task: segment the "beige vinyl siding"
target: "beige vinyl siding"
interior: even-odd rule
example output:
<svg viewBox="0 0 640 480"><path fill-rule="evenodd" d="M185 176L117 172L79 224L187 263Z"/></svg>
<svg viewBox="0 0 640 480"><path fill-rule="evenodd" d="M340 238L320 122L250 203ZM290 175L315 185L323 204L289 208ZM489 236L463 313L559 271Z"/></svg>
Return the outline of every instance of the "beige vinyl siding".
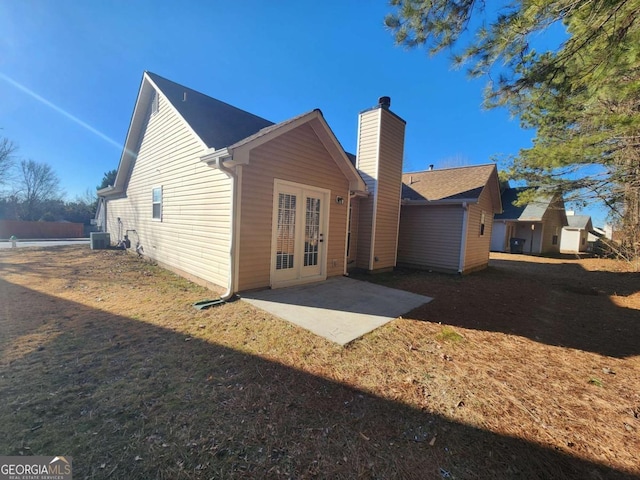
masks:
<svg viewBox="0 0 640 480"><path fill-rule="evenodd" d="M112 241L120 240L127 230L136 230L128 234L134 248L138 240L144 249L144 254L168 267L197 279L223 286L227 286L229 267L230 181L225 174L206 165L198 159L203 152L203 146L165 99L160 95L158 114L149 115L143 134L138 155L132 170L125 197L107 201L108 228ZM152 191L153 187L162 187L162 221L152 219ZM116 220L120 216L121 224Z"/></svg>
<svg viewBox="0 0 640 480"><path fill-rule="evenodd" d="M541 253L541 236L543 225L541 222L519 222L515 224L515 229L514 238L520 238L525 240L523 247L523 253L532 254L537 254ZM532 225L534 226L534 230L530 230Z"/></svg>
<svg viewBox="0 0 640 480"><path fill-rule="evenodd" d="M356 267L370 270L380 270L394 267L396 262L401 186L405 122L384 108L377 108L362 113L359 118L359 126L357 166L367 186L371 197L362 200L360 206L360 216Z"/></svg>
<svg viewBox="0 0 640 480"><path fill-rule="evenodd" d="M369 270L370 266L371 247L372 235L373 209L373 196L369 196L359 200L358 233L357 239L358 246L356 254L356 268Z"/></svg>
<svg viewBox="0 0 640 480"><path fill-rule="evenodd" d="M563 224L564 205L557 201L551 203L550 207L548 208L543 217L542 246L541 253L557 253L560 251L561 235ZM558 243L554 246L552 240L557 231L558 237Z"/></svg>
<svg viewBox="0 0 640 480"><path fill-rule="evenodd" d="M356 267L368 270L372 268L371 263L371 248L373 240L373 229L374 195L377 188L378 166L378 135L381 117L381 109L375 109L362 113L359 117L359 130L357 150L357 167L367 187L370 196L360 200L359 224L358 233L358 248L356 262Z"/></svg>
<svg viewBox="0 0 640 480"><path fill-rule="evenodd" d="M490 250L497 252L504 252L508 251L509 238L507 236L509 232L509 225L502 221L492 221L491 239Z"/></svg>
<svg viewBox="0 0 640 480"><path fill-rule="evenodd" d="M398 264L451 272L457 272L459 264L464 210L458 205L424 206L408 206L404 205L401 209L398 250Z"/></svg>
<svg viewBox="0 0 640 480"><path fill-rule="evenodd" d="M379 260L374 260L373 269L395 268L398 237L398 228L399 222L404 136L405 123L386 110L381 108L380 147L378 173L378 182L376 194L374 248L374 257Z"/></svg>
<svg viewBox="0 0 640 480"><path fill-rule="evenodd" d="M468 223L466 239L466 246L462 273L474 271L484 268L488 265L492 231L493 225L493 206L489 186L488 184L483 190L480 196L477 204L472 204L468 206ZM485 216L485 221L484 234L481 236L481 223L483 211Z"/></svg>
<svg viewBox="0 0 640 480"><path fill-rule="evenodd" d="M380 125L382 109L375 109L362 113L360 116L359 133L357 151L357 168L362 174L363 179L368 189L371 194L375 193L378 174L378 156L379 152L378 133Z"/></svg>
<svg viewBox="0 0 640 480"><path fill-rule="evenodd" d="M275 178L330 190L329 199L329 231L324 233L324 240L327 244L327 276L343 275L344 270L348 205L345 201L341 206L335 202L336 196L347 198L349 194L349 183L313 130L307 123L275 138L251 151L249 164L243 167L242 177L240 212L239 266L238 291L267 287L270 285L273 191Z"/></svg>
<svg viewBox="0 0 640 480"><path fill-rule="evenodd" d="M361 198L357 197L351 199L351 210L350 241L349 255L347 258L347 268L351 269L356 267L356 261L358 249L358 241L359 219L360 204Z"/></svg>
<svg viewBox="0 0 640 480"><path fill-rule="evenodd" d="M587 244L581 245L581 239L585 234L584 230L570 230L565 228L561 230L560 249L563 253L577 253L581 251L585 251Z"/></svg>

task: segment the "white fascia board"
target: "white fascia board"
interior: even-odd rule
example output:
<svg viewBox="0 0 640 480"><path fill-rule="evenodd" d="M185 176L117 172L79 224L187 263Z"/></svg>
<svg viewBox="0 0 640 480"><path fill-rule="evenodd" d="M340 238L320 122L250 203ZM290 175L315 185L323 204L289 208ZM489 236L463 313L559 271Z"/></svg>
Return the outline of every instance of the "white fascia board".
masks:
<svg viewBox="0 0 640 480"><path fill-rule="evenodd" d="M123 177L128 176L131 169L131 165L137 157L137 146L139 145L142 126L144 119L144 115L149 104L149 95L144 95L149 87L147 82L148 78L145 72L141 82L129 125L123 148L119 162L116 177L114 181L114 189L109 191L101 190L97 195L105 195L121 193L124 189L127 179Z"/></svg>
<svg viewBox="0 0 640 480"><path fill-rule="evenodd" d="M121 193L121 189L116 189L115 187L110 185L104 188L97 190L96 193L98 197L105 197Z"/></svg>
<svg viewBox="0 0 640 480"><path fill-rule="evenodd" d="M314 110L292 121L286 122L274 128L270 128L264 133L259 132L253 136L239 142L226 148L230 159L225 163L229 166L249 164L249 155L250 151L277 137L282 135L308 122L316 134L350 183L350 190L355 191L366 191L366 187L361 177L346 155L342 147L319 110Z"/></svg>
<svg viewBox="0 0 640 480"><path fill-rule="evenodd" d="M282 122L278 124L267 127L261 130L255 134L243 139L228 147L229 149L234 150L244 148L251 150L258 147L263 144L308 122L313 118L319 115L318 111L315 110L291 120Z"/></svg>
<svg viewBox="0 0 640 480"><path fill-rule="evenodd" d="M364 191L351 191L350 194L353 197L355 197L366 198L368 197L372 194L365 189Z"/></svg>
<svg viewBox="0 0 640 480"><path fill-rule="evenodd" d="M218 159L224 159L231 158L232 155L227 148L216 150L210 147L204 154L200 156L200 160L207 164L207 165L215 167Z"/></svg>
<svg viewBox="0 0 640 480"><path fill-rule="evenodd" d="M234 167L240 165L249 165L250 151L271 140L309 121L314 115L318 115L318 111L313 111L290 122L285 122L281 125L276 125L262 130L253 135L239 141L234 144L217 151L210 147L200 159L206 163L212 164L219 158L225 161L226 167Z"/></svg>
<svg viewBox="0 0 640 480"><path fill-rule="evenodd" d="M312 128L322 143L332 156L337 165L350 182L350 191L366 191L366 185L356 168L350 161L341 145L322 114L317 111L316 119L319 125L313 120L311 123Z"/></svg>

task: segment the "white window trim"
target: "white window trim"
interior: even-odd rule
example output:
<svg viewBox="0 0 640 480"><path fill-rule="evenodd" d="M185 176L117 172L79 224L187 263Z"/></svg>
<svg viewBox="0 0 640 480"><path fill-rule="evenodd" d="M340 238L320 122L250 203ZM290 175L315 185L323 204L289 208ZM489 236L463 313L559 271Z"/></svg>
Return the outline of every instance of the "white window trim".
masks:
<svg viewBox="0 0 640 480"><path fill-rule="evenodd" d="M163 218L163 189L162 185L158 185L160 186L156 186L152 187L152 221L162 222ZM153 212L155 204L159 204L160 208L159 217L155 217ZM155 203L154 198L154 193L158 188L160 191L160 201Z"/></svg>

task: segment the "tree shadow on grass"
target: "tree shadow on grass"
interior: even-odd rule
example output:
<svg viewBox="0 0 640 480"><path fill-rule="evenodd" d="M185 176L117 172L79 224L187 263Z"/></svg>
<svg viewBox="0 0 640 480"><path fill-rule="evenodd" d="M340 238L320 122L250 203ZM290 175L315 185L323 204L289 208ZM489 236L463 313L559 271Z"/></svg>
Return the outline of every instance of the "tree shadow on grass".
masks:
<svg viewBox="0 0 640 480"><path fill-rule="evenodd" d="M3 307L0 319L0 397L6 402L0 412L4 435L0 436L0 452L7 455L68 455L74 458L74 478L180 479L217 478L396 478L400 479L465 478L589 479L634 478L629 474L529 442L464 425L245 353L196 339L134 319L118 316L0 280L0 297Z"/></svg>
<svg viewBox="0 0 640 480"><path fill-rule="evenodd" d="M640 273L588 271L576 263L530 263L525 256L518 255L508 260L491 260L489 268L464 277L410 270L398 270L386 278L377 279L372 276L371 281L382 281L385 285L435 297L432 302L408 313L405 317L478 330L523 336L544 344L567 347L618 358L640 355L640 316L638 310L614 303L611 296L624 300L640 291Z"/></svg>

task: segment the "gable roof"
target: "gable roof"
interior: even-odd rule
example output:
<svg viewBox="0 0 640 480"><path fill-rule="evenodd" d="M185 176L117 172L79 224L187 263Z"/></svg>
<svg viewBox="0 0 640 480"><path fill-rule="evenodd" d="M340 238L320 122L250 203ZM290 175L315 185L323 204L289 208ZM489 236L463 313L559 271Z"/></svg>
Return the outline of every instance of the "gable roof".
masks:
<svg viewBox="0 0 640 480"><path fill-rule="evenodd" d="M158 92L164 97L202 144L207 156L211 156L212 152L225 152L245 145L254 146L265 139L284 132L288 125L297 125L311 120L313 128L340 168L349 179L353 190L364 190L364 182L351 163L349 158L319 111L315 110L277 124L159 76L145 70L141 83L114 184L97 192L99 196L110 196L120 195L125 191L127 182L140 147L140 140L145 124L145 120L154 96L154 92Z"/></svg>
<svg viewBox="0 0 640 480"><path fill-rule="evenodd" d="M251 135L242 138L232 144L228 145L228 149L235 149L249 143L270 135L271 133L287 127L295 125L301 119L315 112L322 114L318 108L311 111L306 112L276 124L272 124L261 129Z"/></svg>
<svg viewBox="0 0 640 480"><path fill-rule="evenodd" d="M567 221L568 223L567 228L572 229L588 229L588 226L591 221L591 217L588 215L567 215Z"/></svg>
<svg viewBox="0 0 640 480"><path fill-rule="evenodd" d="M522 192L529 189L524 187L522 188L506 188L502 193L502 201L503 213L494 215L496 220L508 220L531 221L542 221L544 215L551 205L553 197L549 195L543 195L524 206L517 206L513 203L518 199L518 195Z"/></svg>
<svg viewBox="0 0 640 480"><path fill-rule="evenodd" d="M145 72L149 78L208 147L218 149L229 146L255 133L264 128L275 124L270 121L171 81L151 72Z"/></svg>
<svg viewBox="0 0 640 480"><path fill-rule="evenodd" d="M320 141L324 146L338 167L349 181L350 189L354 191L366 191L365 183L324 118L321 110L315 109L308 112L276 124L268 126L253 134L229 146L219 150L211 149L201 156L201 160L213 166L218 158L226 161L227 165L250 164L249 152L253 149L274 138L307 123L313 130Z"/></svg>
<svg viewBox="0 0 640 480"><path fill-rule="evenodd" d="M450 203L477 202L482 192L494 175L497 182L497 169L494 163L486 165L460 167L408 173L404 173L402 177L403 184L401 198L405 201L412 201ZM497 196L496 194L497 211L500 211L499 204L499 189L496 183Z"/></svg>

